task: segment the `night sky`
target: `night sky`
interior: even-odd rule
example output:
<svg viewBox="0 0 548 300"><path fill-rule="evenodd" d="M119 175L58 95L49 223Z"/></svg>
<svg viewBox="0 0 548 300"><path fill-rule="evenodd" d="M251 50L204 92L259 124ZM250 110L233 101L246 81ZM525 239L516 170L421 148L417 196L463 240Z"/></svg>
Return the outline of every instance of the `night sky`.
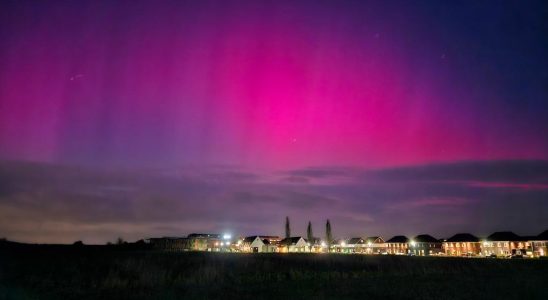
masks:
<svg viewBox="0 0 548 300"><path fill-rule="evenodd" d="M282 235L285 215L291 218L294 233L304 235L307 222L311 219L316 235L322 237L326 218L331 219L334 235L339 237L428 233L440 238L467 231L482 236L497 230L512 230L519 234L535 235L548 228L548 5L547 1L355 1L4 1L0 2L0 237L29 242L72 242L103 243L121 236L129 240L157 236L181 236L193 232Z"/></svg>

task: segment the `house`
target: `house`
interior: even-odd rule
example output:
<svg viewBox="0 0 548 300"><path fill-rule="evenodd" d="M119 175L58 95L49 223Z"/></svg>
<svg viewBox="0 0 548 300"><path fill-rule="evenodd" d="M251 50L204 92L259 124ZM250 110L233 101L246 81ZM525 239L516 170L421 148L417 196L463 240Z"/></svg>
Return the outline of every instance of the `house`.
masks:
<svg viewBox="0 0 548 300"><path fill-rule="evenodd" d="M468 233L458 233L443 242L443 250L446 255L457 256L475 256L481 254L481 243L478 237Z"/></svg>
<svg viewBox="0 0 548 300"><path fill-rule="evenodd" d="M331 246L331 250L332 252L343 253L364 253L365 251L365 241L363 238L359 237L353 237L355 238L343 239L334 240Z"/></svg>
<svg viewBox="0 0 548 300"><path fill-rule="evenodd" d="M387 253L390 254L395 254L400 255L407 254L409 251L409 240L406 236L400 235L393 237L387 241L386 240Z"/></svg>
<svg viewBox="0 0 548 300"><path fill-rule="evenodd" d="M376 236L372 236L374 237L367 237L365 240L366 245L366 249L365 253L368 254L383 254L387 253L386 244L382 237Z"/></svg>
<svg viewBox="0 0 548 300"><path fill-rule="evenodd" d="M442 243L437 239L427 234L422 234L416 236L410 241L409 246L410 253L419 256L423 256L436 255L442 253Z"/></svg>
<svg viewBox="0 0 548 300"><path fill-rule="evenodd" d="M546 230L534 238L530 240L531 246L531 255L535 257L543 257L548 256L548 230Z"/></svg>
<svg viewBox="0 0 548 300"><path fill-rule="evenodd" d="M267 238L270 236L249 236L244 239L241 244L240 247L241 252L262 253L271 253L277 251L277 247L275 243L271 243L271 240L275 241L277 237L270 237L271 239Z"/></svg>
<svg viewBox="0 0 548 300"><path fill-rule="evenodd" d="M297 252L306 252L308 247L307 243L303 237L291 237L281 240L278 244L279 253L280 252L286 253Z"/></svg>
<svg viewBox="0 0 548 300"><path fill-rule="evenodd" d="M487 237L487 238L481 245L481 253L486 256L492 255L503 256L517 255L522 254L526 254L527 250L531 246L530 242L526 241L521 237L510 231L503 232L496 232Z"/></svg>
<svg viewBox="0 0 548 300"><path fill-rule="evenodd" d="M365 239L364 239L360 237L355 237L347 240L345 244L344 249L347 250L343 252L347 253L365 253L366 249L366 244Z"/></svg>
<svg viewBox="0 0 548 300"><path fill-rule="evenodd" d="M342 239L336 239L331 242L330 247L330 251L328 252L343 253L344 253L346 244L346 242L349 240L344 238Z"/></svg>

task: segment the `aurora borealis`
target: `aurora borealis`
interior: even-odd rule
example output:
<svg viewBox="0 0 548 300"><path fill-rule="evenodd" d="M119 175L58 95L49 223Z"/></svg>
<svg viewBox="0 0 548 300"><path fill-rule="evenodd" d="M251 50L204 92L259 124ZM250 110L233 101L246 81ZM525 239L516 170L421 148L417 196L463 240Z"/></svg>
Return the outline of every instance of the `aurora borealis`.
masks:
<svg viewBox="0 0 548 300"><path fill-rule="evenodd" d="M97 242L119 235L131 237L205 230L278 234L285 215L319 224L331 215L339 234L395 234L411 230L443 235L463 230L511 229L536 232L546 229L548 169L548 59L548 6L542 1L516 2L460 1L449 4L434 1L212 1L3 1L0 5L0 107L1 207L0 235L28 240L70 241L77 238ZM430 168L437 165L444 172L418 180L407 174ZM39 176L58 170L57 181ZM74 167L84 170L76 176L63 175ZM404 169L406 176L384 176ZM428 215L432 222L414 221ZM32 161L38 164L31 168L23 161ZM157 206L152 216L143 213ZM199 220L183 213L190 210ZM500 177L499 171L513 173Z"/></svg>

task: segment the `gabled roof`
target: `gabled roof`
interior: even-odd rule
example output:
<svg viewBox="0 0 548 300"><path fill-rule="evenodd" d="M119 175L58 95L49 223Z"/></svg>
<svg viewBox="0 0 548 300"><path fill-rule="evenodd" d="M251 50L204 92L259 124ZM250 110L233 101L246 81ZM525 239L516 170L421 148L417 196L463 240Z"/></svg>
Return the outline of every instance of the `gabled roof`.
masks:
<svg viewBox="0 0 548 300"><path fill-rule="evenodd" d="M365 240L366 243L382 243L386 242L381 238L383 237L378 236L374 236L372 237L367 237Z"/></svg>
<svg viewBox="0 0 548 300"><path fill-rule="evenodd" d="M456 234L447 240L447 242L479 242L479 238L469 233L459 233L457 234Z"/></svg>
<svg viewBox="0 0 548 300"><path fill-rule="evenodd" d="M409 240L406 236L398 235L393 237L387 241L385 242L388 243L408 243L409 241Z"/></svg>
<svg viewBox="0 0 548 300"><path fill-rule="evenodd" d="M541 233L537 236L537 240L548 240L548 230L545 230L545 231Z"/></svg>
<svg viewBox="0 0 548 300"><path fill-rule="evenodd" d="M365 242L363 238L357 237L353 237L355 238L350 238L346 243L347 245L351 245L364 244Z"/></svg>
<svg viewBox="0 0 548 300"><path fill-rule="evenodd" d="M521 241L522 239L521 237L512 232L508 231L503 231L505 232L496 232L487 237L487 240L490 241Z"/></svg>
<svg viewBox="0 0 548 300"><path fill-rule="evenodd" d="M430 235L426 234L420 234L422 235L417 235L417 236L413 238L413 241L421 243L439 243L439 240L435 238Z"/></svg>
<svg viewBox="0 0 548 300"><path fill-rule="evenodd" d="M262 242L266 245L270 245L270 241L267 239L263 239Z"/></svg>
<svg viewBox="0 0 548 300"><path fill-rule="evenodd" d="M286 245L294 245L303 237L291 237L287 238L285 238L279 242L281 243L279 244Z"/></svg>

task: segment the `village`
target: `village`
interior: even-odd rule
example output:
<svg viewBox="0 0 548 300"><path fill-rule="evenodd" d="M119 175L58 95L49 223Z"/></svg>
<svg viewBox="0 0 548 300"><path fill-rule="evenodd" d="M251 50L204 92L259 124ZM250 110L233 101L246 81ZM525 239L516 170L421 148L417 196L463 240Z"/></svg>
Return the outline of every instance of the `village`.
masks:
<svg viewBox="0 0 548 300"><path fill-rule="evenodd" d="M411 237L399 235L386 239L380 236L356 237L335 239L331 238L331 226L328 220L326 227L326 235L324 239L314 237L309 223L306 236L291 236L288 218L286 224L286 234L284 238L274 235L256 235L244 237L235 237L230 234L210 234L192 233L185 237L173 237L151 238L145 240L152 248L167 251L196 251L219 252L252 253L331 253L350 254L428 256L503 258L535 258L547 256L548 236L548 229L535 236L520 236L510 231L495 232L484 238L481 238L469 233L458 233L446 239L439 239L427 234L421 234Z"/></svg>

